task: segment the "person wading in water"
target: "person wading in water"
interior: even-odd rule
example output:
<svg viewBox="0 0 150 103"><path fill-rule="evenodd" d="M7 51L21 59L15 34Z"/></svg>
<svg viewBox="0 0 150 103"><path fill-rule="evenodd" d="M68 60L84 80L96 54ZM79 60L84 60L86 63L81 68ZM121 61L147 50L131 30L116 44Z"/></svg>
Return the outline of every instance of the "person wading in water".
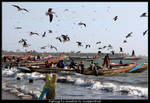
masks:
<svg viewBox="0 0 150 103"><path fill-rule="evenodd" d="M110 58L109 60L109 55L107 54L104 59L104 61L102 65L104 68L105 63L106 64L106 68L110 67L109 66L109 64Z"/></svg>

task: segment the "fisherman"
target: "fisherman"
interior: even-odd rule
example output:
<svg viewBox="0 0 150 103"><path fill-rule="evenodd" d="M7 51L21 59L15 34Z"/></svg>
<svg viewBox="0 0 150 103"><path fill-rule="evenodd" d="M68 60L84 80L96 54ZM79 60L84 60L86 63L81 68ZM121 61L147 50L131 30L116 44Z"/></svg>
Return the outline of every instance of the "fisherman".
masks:
<svg viewBox="0 0 150 103"><path fill-rule="evenodd" d="M75 68L76 64L75 64L74 60L72 60L69 66L71 67L69 68Z"/></svg>
<svg viewBox="0 0 150 103"><path fill-rule="evenodd" d="M61 60L57 63L57 67L60 68L64 68L66 66L63 60Z"/></svg>
<svg viewBox="0 0 150 103"><path fill-rule="evenodd" d="M48 59L45 63L45 67L48 68L50 67L50 62L49 64Z"/></svg>
<svg viewBox="0 0 150 103"><path fill-rule="evenodd" d="M55 89L56 91L56 85L57 81L56 83L57 79L57 75L56 74L52 74L52 79L50 75L51 74L46 74L46 79L45 84L41 93L39 99L44 99L45 94L46 95L46 99L55 99L56 93Z"/></svg>
<svg viewBox="0 0 150 103"><path fill-rule="evenodd" d="M120 60L119 64L123 64L122 60Z"/></svg>
<svg viewBox="0 0 150 103"><path fill-rule="evenodd" d="M81 61L81 63L79 65L81 69L81 74L85 73L84 72L84 61Z"/></svg>
<svg viewBox="0 0 150 103"><path fill-rule="evenodd" d="M109 66L109 60L110 62L109 57L109 55L107 54L104 59L104 61L102 65L104 68L105 63L106 64L106 68L110 67Z"/></svg>
<svg viewBox="0 0 150 103"><path fill-rule="evenodd" d="M90 65L90 70L94 70L95 64L94 65L93 60Z"/></svg>

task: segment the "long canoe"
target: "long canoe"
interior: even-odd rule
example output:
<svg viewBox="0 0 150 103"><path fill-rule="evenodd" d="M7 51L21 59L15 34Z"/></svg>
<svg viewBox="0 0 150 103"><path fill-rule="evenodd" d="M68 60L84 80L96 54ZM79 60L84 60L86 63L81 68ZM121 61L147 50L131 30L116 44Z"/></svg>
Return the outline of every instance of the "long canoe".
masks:
<svg viewBox="0 0 150 103"><path fill-rule="evenodd" d="M136 64L132 64L130 65L125 67L121 67L117 68L117 67L114 69L102 70L104 69L95 71L93 70L85 70L83 74L88 75L100 75L111 74L122 73L127 71L131 69L136 66Z"/></svg>

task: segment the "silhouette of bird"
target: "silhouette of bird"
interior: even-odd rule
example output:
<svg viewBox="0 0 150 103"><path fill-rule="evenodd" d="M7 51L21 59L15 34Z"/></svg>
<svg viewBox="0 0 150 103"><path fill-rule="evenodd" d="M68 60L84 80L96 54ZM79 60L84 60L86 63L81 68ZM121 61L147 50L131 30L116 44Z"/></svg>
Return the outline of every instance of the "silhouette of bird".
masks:
<svg viewBox="0 0 150 103"><path fill-rule="evenodd" d="M69 9L65 9L64 12L67 11L69 11Z"/></svg>
<svg viewBox="0 0 150 103"><path fill-rule="evenodd" d="M76 53L81 53L81 51L77 51Z"/></svg>
<svg viewBox="0 0 150 103"><path fill-rule="evenodd" d="M63 42L68 41L71 39L67 36L69 35L61 35L62 39L63 37Z"/></svg>
<svg viewBox="0 0 150 103"><path fill-rule="evenodd" d="M123 52L123 50L121 46L120 48L120 52Z"/></svg>
<svg viewBox="0 0 150 103"><path fill-rule="evenodd" d="M54 48L57 52L57 48L55 46L51 45L50 44L50 48L53 49Z"/></svg>
<svg viewBox="0 0 150 103"><path fill-rule="evenodd" d="M50 8L49 8L47 13L46 11L46 15L49 16L49 19L51 23L53 19L53 16L54 12L52 12L52 8Z"/></svg>
<svg viewBox="0 0 150 103"><path fill-rule="evenodd" d="M147 30L143 32L143 36L148 32L148 28Z"/></svg>
<svg viewBox="0 0 150 103"><path fill-rule="evenodd" d="M98 50L99 48L99 50L103 48L99 47Z"/></svg>
<svg viewBox="0 0 150 103"><path fill-rule="evenodd" d="M125 41L124 39L123 43L127 43L126 39Z"/></svg>
<svg viewBox="0 0 150 103"><path fill-rule="evenodd" d="M86 28L86 24L81 22L79 22L78 25L84 25Z"/></svg>
<svg viewBox="0 0 150 103"><path fill-rule="evenodd" d="M104 49L108 46L103 46L103 50Z"/></svg>
<svg viewBox="0 0 150 103"><path fill-rule="evenodd" d="M111 51L112 55L114 55L114 51L113 50Z"/></svg>
<svg viewBox="0 0 150 103"><path fill-rule="evenodd" d="M113 48L111 44L109 44L108 47L110 49L112 49Z"/></svg>
<svg viewBox="0 0 150 103"><path fill-rule="evenodd" d="M60 37L56 37L56 39L58 39L61 43L62 41Z"/></svg>
<svg viewBox="0 0 150 103"><path fill-rule="evenodd" d="M43 47L40 48L42 49L46 49L47 46L43 46Z"/></svg>
<svg viewBox="0 0 150 103"><path fill-rule="evenodd" d="M15 29L22 29L22 27L15 27Z"/></svg>
<svg viewBox="0 0 150 103"><path fill-rule="evenodd" d="M102 54L101 53L101 51L98 51L98 55Z"/></svg>
<svg viewBox="0 0 150 103"><path fill-rule="evenodd" d="M23 43L23 47L27 47L32 45L27 44L27 42L25 40Z"/></svg>
<svg viewBox="0 0 150 103"><path fill-rule="evenodd" d="M34 32L30 32L30 36L34 35L35 34L39 36L39 34Z"/></svg>
<svg viewBox="0 0 150 103"><path fill-rule="evenodd" d="M95 44L100 44L102 42L100 41Z"/></svg>
<svg viewBox="0 0 150 103"><path fill-rule="evenodd" d="M23 39L19 40L19 43L26 42L28 40L21 38Z"/></svg>
<svg viewBox="0 0 150 103"><path fill-rule="evenodd" d="M133 36L131 36L132 32L131 32L125 37L128 38Z"/></svg>
<svg viewBox="0 0 150 103"><path fill-rule="evenodd" d="M146 12L144 13L142 13L140 17L148 17Z"/></svg>
<svg viewBox="0 0 150 103"><path fill-rule="evenodd" d="M133 49L132 52L132 56L135 56L135 53Z"/></svg>
<svg viewBox="0 0 150 103"><path fill-rule="evenodd" d="M17 8L19 12L20 11L23 10L27 12L29 12L27 9L19 7L18 5L12 5L12 6Z"/></svg>
<svg viewBox="0 0 150 103"><path fill-rule="evenodd" d="M45 37L46 33L45 31L42 36L43 37Z"/></svg>
<svg viewBox="0 0 150 103"><path fill-rule="evenodd" d="M78 48L80 46L83 46L82 43L77 41L76 43L78 44Z"/></svg>
<svg viewBox="0 0 150 103"><path fill-rule="evenodd" d="M118 16L116 16L112 19L114 19L115 22L118 18Z"/></svg>
<svg viewBox="0 0 150 103"><path fill-rule="evenodd" d="M52 34L52 30L48 30L50 34L51 32Z"/></svg>
<svg viewBox="0 0 150 103"><path fill-rule="evenodd" d="M90 47L89 43L88 46L87 44L85 48L87 49L87 47L91 48Z"/></svg>

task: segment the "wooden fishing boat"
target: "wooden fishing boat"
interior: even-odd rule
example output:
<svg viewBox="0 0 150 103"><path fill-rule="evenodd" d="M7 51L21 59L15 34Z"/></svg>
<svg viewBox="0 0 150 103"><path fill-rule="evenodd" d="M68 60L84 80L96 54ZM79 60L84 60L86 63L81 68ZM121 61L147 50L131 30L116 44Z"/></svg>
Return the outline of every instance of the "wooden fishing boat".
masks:
<svg viewBox="0 0 150 103"><path fill-rule="evenodd" d="M148 63L145 63L141 64L137 64L137 66L136 67L131 69L132 70L126 71L129 73L140 73L144 71L148 68Z"/></svg>
<svg viewBox="0 0 150 103"><path fill-rule="evenodd" d="M75 72L75 70L66 69L54 67L49 68L41 67L28 67L32 72L36 72L45 73L57 73L62 71L71 72Z"/></svg>
<svg viewBox="0 0 150 103"><path fill-rule="evenodd" d="M127 63L125 64L110 64L110 68L113 67L125 66L129 66L131 64L135 64L133 63Z"/></svg>
<svg viewBox="0 0 150 103"><path fill-rule="evenodd" d="M99 75L112 74L122 73L127 71L131 69L137 65L135 64L130 64L132 65L122 67L118 67L117 69L117 67L113 69L104 70L106 69L98 70L93 71L95 70L88 70L86 69L83 74L88 75Z"/></svg>

